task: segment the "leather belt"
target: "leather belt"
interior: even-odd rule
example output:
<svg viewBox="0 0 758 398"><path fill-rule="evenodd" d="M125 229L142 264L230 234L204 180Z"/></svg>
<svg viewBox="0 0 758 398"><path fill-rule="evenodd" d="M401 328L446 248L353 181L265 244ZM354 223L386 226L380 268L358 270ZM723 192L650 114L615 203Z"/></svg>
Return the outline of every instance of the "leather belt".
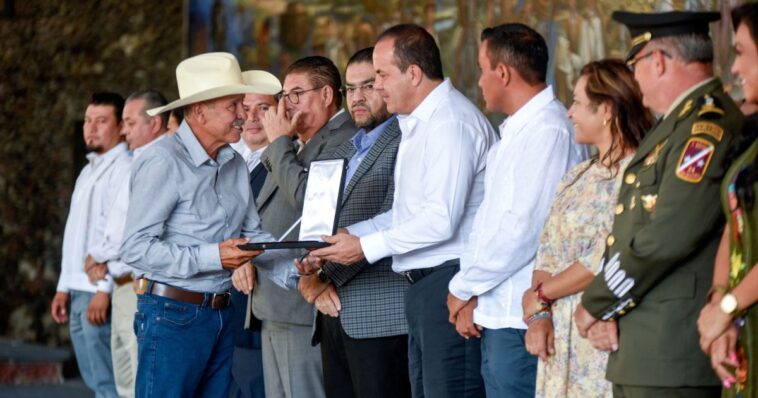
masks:
<svg viewBox="0 0 758 398"><path fill-rule="evenodd" d="M432 267L417 269L401 272L402 275L412 284L418 283L422 279L432 273L444 269L454 267L459 267L460 263L460 259L453 259L445 262L439 265Z"/></svg>
<svg viewBox="0 0 758 398"><path fill-rule="evenodd" d="M118 286L122 286L128 283L130 283L134 280L131 272L125 274L118 277L113 277L113 282Z"/></svg>
<svg viewBox="0 0 758 398"><path fill-rule="evenodd" d="M231 302L231 295L229 292L217 293L209 293L195 292L175 287L155 281L151 281L144 278L138 279L137 295L150 294L175 300L189 303L201 306L206 305L213 309L222 309L228 307Z"/></svg>

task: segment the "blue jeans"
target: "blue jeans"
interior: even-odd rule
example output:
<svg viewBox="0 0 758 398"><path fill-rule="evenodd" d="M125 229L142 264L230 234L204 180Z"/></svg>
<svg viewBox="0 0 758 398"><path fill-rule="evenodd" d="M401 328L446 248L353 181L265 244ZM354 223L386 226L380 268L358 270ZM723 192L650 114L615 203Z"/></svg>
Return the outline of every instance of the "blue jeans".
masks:
<svg viewBox="0 0 758 398"><path fill-rule="evenodd" d="M510 398L527 397L534 397L535 393L537 358L526 351L524 338L526 330L510 328L502 329L484 329L482 336L482 371L486 392L488 398L506 397Z"/></svg>
<svg viewBox="0 0 758 398"><path fill-rule="evenodd" d="M148 294L138 295L138 311L135 315L134 327L138 343L138 357L139 361L136 382L136 397L225 397L229 394L233 348L233 332L230 324L232 313L231 307L220 309L210 309L209 294L205 304L197 305Z"/></svg>
<svg viewBox="0 0 758 398"><path fill-rule="evenodd" d="M104 326L97 326L90 323L87 319L87 311L94 294L88 292L72 290L70 294L70 334L79 369L83 380L88 387L96 392L97 398L117 397L113 372L110 347L111 333L110 320Z"/></svg>

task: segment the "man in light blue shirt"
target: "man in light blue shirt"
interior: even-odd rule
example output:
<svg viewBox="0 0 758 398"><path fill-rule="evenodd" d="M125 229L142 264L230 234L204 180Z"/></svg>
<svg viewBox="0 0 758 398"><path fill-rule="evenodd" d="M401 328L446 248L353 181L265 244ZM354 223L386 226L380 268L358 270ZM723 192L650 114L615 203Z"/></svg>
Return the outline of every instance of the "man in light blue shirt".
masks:
<svg viewBox="0 0 758 398"><path fill-rule="evenodd" d="M234 339L230 324L232 311L229 305L230 271L249 261L261 252L240 250L237 246L248 241L269 241L274 238L260 229L260 221L254 206L246 163L228 144L239 140L244 117L242 102L244 93L272 94L264 86L244 85L237 61L230 53L209 53L190 58L180 63L176 71L180 98L169 105L147 111L151 115L184 106L185 119L176 133L151 146L133 164L130 185L130 197L123 242L120 252L122 260L134 269L138 279L138 310L135 321L139 350L139 361L136 384L136 397L201 396L228 396Z"/></svg>

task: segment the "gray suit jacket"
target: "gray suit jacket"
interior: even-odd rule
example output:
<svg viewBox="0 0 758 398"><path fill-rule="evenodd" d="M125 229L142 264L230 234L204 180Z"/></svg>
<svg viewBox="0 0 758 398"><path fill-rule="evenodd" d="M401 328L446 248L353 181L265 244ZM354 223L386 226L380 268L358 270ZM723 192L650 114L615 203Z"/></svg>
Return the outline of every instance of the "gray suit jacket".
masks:
<svg viewBox="0 0 758 398"><path fill-rule="evenodd" d="M269 173L256 201L257 209L260 215L262 228L278 239L301 215L307 177L307 169L311 161L323 155L330 154L340 145L354 135L357 129L347 112L342 112L331 120L309 140L299 154L292 140L286 137L281 137L271 142L261 156L261 162ZM287 290L278 286L267 278L258 278L252 297L253 315L262 320L302 325L312 325L314 306L307 303L297 290ZM295 228L286 239L296 241L299 229Z"/></svg>
<svg viewBox="0 0 758 398"><path fill-rule="evenodd" d="M370 266L365 260L351 266L328 263L324 265L324 271L335 286L342 305L340 319L344 330L351 338L374 338L406 334L408 329L404 309L404 294L409 284L406 279L392 270L391 258L385 258ZM393 178L397 152L401 137L398 123L396 119L389 124L362 161L346 187L343 198L338 225L344 227L370 218L391 209L393 200L394 188ZM349 140L343 144L334 152L333 157L351 159L357 150ZM315 330L313 344L320 340L319 331Z"/></svg>

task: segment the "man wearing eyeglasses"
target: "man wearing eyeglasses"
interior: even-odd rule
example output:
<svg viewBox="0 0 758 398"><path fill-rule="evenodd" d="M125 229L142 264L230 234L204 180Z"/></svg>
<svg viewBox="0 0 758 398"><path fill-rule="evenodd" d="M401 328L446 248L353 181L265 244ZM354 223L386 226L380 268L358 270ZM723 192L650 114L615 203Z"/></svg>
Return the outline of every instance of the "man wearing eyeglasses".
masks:
<svg viewBox="0 0 758 398"><path fill-rule="evenodd" d="M350 397L410 397L408 366L407 323L404 310L404 296L409 284L405 278L392 271L392 260L388 257L371 264L364 260L350 266L330 262L323 265L317 274L300 277L299 289L308 302L313 302L318 310L313 343L321 346L326 394L329 398ZM348 62L345 74L346 85L343 90L349 111L354 122L360 129L351 139L341 145L332 155L349 160L339 223L339 227L345 227L388 211L393 204L395 163L401 135L397 118L389 113L385 103L378 90L374 90L375 71L372 63L373 46L356 52Z"/></svg>
<svg viewBox="0 0 758 398"><path fill-rule="evenodd" d="M338 70L330 59L319 56L309 56L296 61L286 71L278 106L269 109L262 122L270 143L261 156L261 162L269 172L256 201L263 229L279 239L301 216L308 167L311 161L331 152L354 135L357 129L347 112L341 108L343 98L339 92L341 78ZM285 290L267 278L260 278L252 296L253 314L262 321L262 341L264 376L266 397L311 397L316 398L324 396L323 380L320 349L310 345L314 308L295 290ZM299 232L297 227L284 240L296 240Z"/></svg>
<svg viewBox="0 0 758 398"><path fill-rule="evenodd" d="M708 357L700 350L696 319L711 286L713 265L724 223L719 200L719 187L726 168L725 157L741 120L740 112L713 74L713 48L709 33L709 23L719 19L719 13L672 12L655 14L615 12L613 18L629 27L633 40L627 59L639 84L645 105L662 117L642 141L635 155L621 175L622 180L612 232L606 239L606 250L597 276L586 290L574 316L581 335L588 336L595 347L611 352L607 367L607 379L613 383L615 397L702 397L719 396L719 380L713 372ZM721 299L718 291L711 300Z"/></svg>

